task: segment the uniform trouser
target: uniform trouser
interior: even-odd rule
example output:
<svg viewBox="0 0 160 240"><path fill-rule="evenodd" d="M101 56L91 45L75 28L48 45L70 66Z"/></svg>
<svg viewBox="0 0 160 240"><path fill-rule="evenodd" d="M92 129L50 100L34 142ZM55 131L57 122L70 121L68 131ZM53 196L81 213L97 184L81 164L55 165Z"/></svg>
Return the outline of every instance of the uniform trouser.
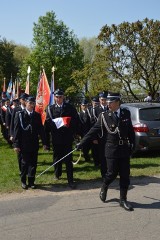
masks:
<svg viewBox="0 0 160 240"><path fill-rule="evenodd" d="M108 185L113 182L116 178L119 173L120 179L120 183L119 181L120 189L128 189L128 187L130 183L130 158L107 158L107 172L104 179L105 184Z"/></svg>
<svg viewBox="0 0 160 240"><path fill-rule="evenodd" d="M105 155L105 144L103 140L104 139L99 139L98 142L98 148L99 158L101 170L101 176L104 177L105 177L105 175L107 171L107 163Z"/></svg>
<svg viewBox="0 0 160 240"><path fill-rule="evenodd" d="M99 152L99 148L98 144L96 144L92 143L91 146L92 157L94 162L95 167L96 166L99 166L100 164L99 154L98 150Z"/></svg>
<svg viewBox="0 0 160 240"><path fill-rule="evenodd" d="M18 154L17 152L17 157L18 163L19 171L21 174L21 167L22 155L20 151Z"/></svg>
<svg viewBox="0 0 160 240"><path fill-rule="evenodd" d="M72 183L73 181L73 166L72 159L73 161L72 154L71 154L58 163L54 165L55 171L55 176L59 178L62 174L62 162L64 162L66 166L66 170L67 174L68 183ZM53 147L53 159L54 163L58 161L60 159L66 155L70 152L72 151L72 144L54 144Z"/></svg>
<svg viewBox="0 0 160 240"><path fill-rule="evenodd" d="M91 143L90 142L88 143L84 146L83 147L82 152L83 150L83 154L85 161L89 161L90 159L89 152L91 148Z"/></svg>
<svg viewBox="0 0 160 240"><path fill-rule="evenodd" d="M21 182L26 184L27 176L28 174L28 183L29 185L33 185L34 184L36 171L37 165L37 161L38 153L37 151L35 152L31 152L23 153L22 151L21 155L22 153L21 166Z"/></svg>

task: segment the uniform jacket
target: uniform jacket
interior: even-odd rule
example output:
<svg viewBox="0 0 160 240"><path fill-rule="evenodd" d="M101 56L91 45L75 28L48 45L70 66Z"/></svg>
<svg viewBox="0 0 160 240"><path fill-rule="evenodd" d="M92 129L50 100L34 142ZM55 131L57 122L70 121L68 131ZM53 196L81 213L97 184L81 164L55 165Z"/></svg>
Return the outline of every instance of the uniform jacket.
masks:
<svg viewBox="0 0 160 240"><path fill-rule="evenodd" d="M5 114L5 119L6 127L10 128L11 120L12 111L13 109L9 106L8 108L7 106L6 116Z"/></svg>
<svg viewBox="0 0 160 240"><path fill-rule="evenodd" d="M46 128L46 132L51 132L52 137L52 141L53 145L56 144L72 144L72 143L74 139L74 135L78 133L79 119L78 114L76 110L71 104L65 102L64 101L62 109L55 104L48 106L47 111L46 121L45 124ZM52 120L60 117L71 117L71 119L69 127L64 126L60 128L57 128L55 123ZM47 146L49 146L49 143L47 143Z"/></svg>
<svg viewBox="0 0 160 240"><path fill-rule="evenodd" d="M80 125L80 135L83 136L90 130L90 125L91 127L90 121L89 114L88 116L87 109L84 113L84 111L80 111L79 113Z"/></svg>
<svg viewBox="0 0 160 240"><path fill-rule="evenodd" d="M22 152L31 152L38 151L39 147L39 136L41 137L43 145L46 145L46 141L45 137L44 128L42 124L41 118L40 114L34 111L32 117L29 116L26 110L23 110L16 113L14 121L14 137L13 144L14 148L20 148Z"/></svg>
<svg viewBox="0 0 160 240"><path fill-rule="evenodd" d="M107 111L108 109L107 105L106 107L105 105L105 111L104 108L103 109L101 105L98 106L96 106L95 109L95 116L98 118L101 113Z"/></svg>
<svg viewBox="0 0 160 240"><path fill-rule="evenodd" d="M105 143L105 156L108 158L114 158L129 157L131 152L130 153L131 148L130 147L131 145L135 145L135 135L130 116L130 112L126 109L120 109L120 113L119 120L117 120L114 114L114 113L109 110L103 113L101 113L96 124L91 128L87 135L81 140L80 144L81 146L92 139L94 139L97 134L101 135L102 136L103 135ZM114 132L116 128L117 126L118 128L120 133L112 134L109 131ZM120 145L119 145L119 140L123 140L126 144ZM102 121L104 115L105 122L107 123L108 128L107 130L103 120ZM128 141L129 144L127 144Z"/></svg>
<svg viewBox="0 0 160 240"><path fill-rule="evenodd" d="M14 122L15 116L18 111L22 111L22 110L21 106L19 106L15 107L12 111L11 119L10 128L10 136L13 136L14 134Z"/></svg>
<svg viewBox="0 0 160 240"><path fill-rule="evenodd" d="M4 105L5 106L2 106L0 110L1 112L1 118L2 124L6 123L5 119L7 110L8 107Z"/></svg>

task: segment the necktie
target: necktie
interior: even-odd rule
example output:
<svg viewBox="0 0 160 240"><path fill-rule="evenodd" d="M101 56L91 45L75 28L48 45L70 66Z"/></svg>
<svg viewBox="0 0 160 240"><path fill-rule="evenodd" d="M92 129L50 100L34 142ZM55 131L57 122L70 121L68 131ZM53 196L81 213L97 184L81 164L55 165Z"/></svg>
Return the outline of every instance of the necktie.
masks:
<svg viewBox="0 0 160 240"><path fill-rule="evenodd" d="M119 119L118 114L118 112L114 112L115 116L117 120Z"/></svg>

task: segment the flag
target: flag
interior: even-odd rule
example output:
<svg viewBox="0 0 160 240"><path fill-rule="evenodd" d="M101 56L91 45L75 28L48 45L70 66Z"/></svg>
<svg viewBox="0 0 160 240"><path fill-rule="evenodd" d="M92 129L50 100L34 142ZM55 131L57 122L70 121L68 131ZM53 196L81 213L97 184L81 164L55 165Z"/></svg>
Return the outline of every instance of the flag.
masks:
<svg viewBox="0 0 160 240"><path fill-rule="evenodd" d="M12 75L9 83L8 86L6 93L7 97L10 99L12 91Z"/></svg>
<svg viewBox="0 0 160 240"><path fill-rule="evenodd" d="M3 91L4 92L6 92L6 79L4 78Z"/></svg>
<svg viewBox="0 0 160 240"><path fill-rule="evenodd" d="M54 103L54 75L52 75L51 83L51 87L50 98L49 105L55 104Z"/></svg>
<svg viewBox="0 0 160 240"><path fill-rule="evenodd" d="M11 102L14 98L15 100L15 94L16 96L15 90L16 92L15 87L15 83L13 81L12 87L12 91L10 97L11 95L10 100Z"/></svg>
<svg viewBox="0 0 160 240"><path fill-rule="evenodd" d="M29 83L30 73L31 69L30 66L28 66L27 75L28 73L26 83L25 93L29 95Z"/></svg>
<svg viewBox="0 0 160 240"><path fill-rule="evenodd" d="M22 89L21 91L21 86L19 78L17 78L17 82L16 91L17 91L16 94L16 98L19 98L20 94L21 96Z"/></svg>
<svg viewBox="0 0 160 240"><path fill-rule="evenodd" d="M43 70L40 76L40 78L38 84L37 91L36 102L35 111L40 113L41 115L42 123L44 124L46 118L46 114L45 110L48 104L49 104L50 96L50 89L46 75L44 69Z"/></svg>
<svg viewBox="0 0 160 240"><path fill-rule="evenodd" d="M29 73L27 76L26 84L25 93L29 95Z"/></svg>
<svg viewBox="0 0 160 240"><path fill-rule="evenodd" d="M61 117L57 118L51 120L56 124L57 129L61 128L63 126L69 127L71 119L71 117Z"/></svg>

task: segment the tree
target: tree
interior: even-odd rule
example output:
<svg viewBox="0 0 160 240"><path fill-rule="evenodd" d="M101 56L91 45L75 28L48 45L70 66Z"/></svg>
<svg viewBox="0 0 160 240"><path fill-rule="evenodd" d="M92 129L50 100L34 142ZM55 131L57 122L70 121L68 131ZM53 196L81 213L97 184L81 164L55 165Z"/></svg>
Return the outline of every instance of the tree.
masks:
<svg viewBox="0 0 160 240"><path fill-rule="evenodd" d="M80 45L83 50L84 56L84 65L83 69L75 71L72 75L73 80L75 85L77 85L72 90L78 89L79 91L80 96L92 98L90 97L98 94L98 93L102 91L106 91L109 89L116 89L121 87L120 83L115 82L113 87L113 85L112 80L109 75L109 65L106 59L106 55L104 50L102 49L98 50L97 48L97 44L100 43L98 39L94 38L88 39L84 38L80 41Z"/></svg>
<svg viewBox="0 0 160 240"><path fill-rule="evenodd" d="M13 41L9 42L4 38L5 39L0 40L0 75L1 85L3 84L1 80L5 77L8 83L9 82L12 75L12 79L14 80L17 78L19 70L26 56L27 56L30 54L30 50L29 48L22 45L16 45L16 43L12 42Z"/></svg>
<svg viewBox="0 0 160 240"><path fill-rule="evenodd" d="M138 21L133 23L124 22L117 26L113 24L111 27L105 25L102 29L98 37L99 41L100 39L99 49L103 49L105 52L107 63L109 60L109 71L113 81L117 81L121 82L123 87L122 91L133 96L137 99L136 92L138 88L140 92L151 92L153 97L159 88L160 80L160 21L156 21L150 20L146 18L142 22Z"/></svg>
<svg viewBox="0 0 160 240"><path fill-rule="evenodd" d="M6 78L7 81L9 81L12 74L12 77L16 78L17 75L16 62L14 58L14 53L15 45L14 45L6 40L5 38L1 39L0 40L0 74L1 86L2 84L3 78Z"/></svg>
<svg viewBox="0 0 160 240"><path fill-rule="evenodd" d="M29 56L30 56L31 52L31 49L23 45L16 45L15 43L14 54L14 58L16 62L18 70L19 69L20 69L22 65L24 60Z"/></svg>
<svg viewBox="0 0 160 240"><path fill-rule="evenodd" d="M46 13L46 16L42 16L38 18L38 23L34 23L33 32L33 47L31 55L26 60L24 64L20 75L24 78L26 75L26 70L28 65L32 66L31 67L31 80L33 87L37 86L37 82L39 73L42 65L44 68L47 76L50 81L52 73L51 70L53 66L56 68L55 74L55 88L62 88L68 95L70 90L69 90L72 85L71 75L73 71L82 68L83 64L83 55L81 49L80 49L78 40L75 36L72 31L70 31L62 21L58 21L54 12L52 11Z"/></svg>

